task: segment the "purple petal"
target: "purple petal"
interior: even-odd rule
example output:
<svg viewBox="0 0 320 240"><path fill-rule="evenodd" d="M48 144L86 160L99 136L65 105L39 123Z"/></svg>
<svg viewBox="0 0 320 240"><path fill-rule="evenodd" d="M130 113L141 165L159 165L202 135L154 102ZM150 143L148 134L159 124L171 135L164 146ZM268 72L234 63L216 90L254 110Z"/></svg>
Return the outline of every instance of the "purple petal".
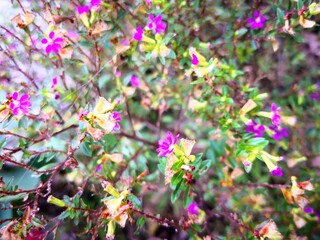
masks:
<svg viewBox="0 0 320 240"><path fill-rule="evenodd" d="M12 99L14 100L18 100L18 92L14 92L12 95Z"/></svg>
<svg viewBox="0 0 320 240"><path fill-rule="evenodd" d="M50 45L48 45L45 50L48 55L52 50L52 46Z"/></svg>
<svg viewBox="0 0 320 240"><path fill-rule="evenodd" d="M42 44L47 44L48 42L49 41L45 38L44 37L41 41Z"/></svg>
<svg viewBox="0 0 320 240"><path fill-rule="evenodd" d="M54 38L55 34L52 30L49 34L49 38L52 39Z"/></svg>
<svg viewBox="0 0 320 240"><path fill-rule="evenodd" d="M13 109L13 113L14 115L18 115L19 111L19 108L17 107Z"/></svg>
<svg viewBox="0 0 320 240"><path fill-rule="evenodd" d="M24 103L24 102L28 101L29 98L28 94L23 94L20 99L20 103Z"/></svg>

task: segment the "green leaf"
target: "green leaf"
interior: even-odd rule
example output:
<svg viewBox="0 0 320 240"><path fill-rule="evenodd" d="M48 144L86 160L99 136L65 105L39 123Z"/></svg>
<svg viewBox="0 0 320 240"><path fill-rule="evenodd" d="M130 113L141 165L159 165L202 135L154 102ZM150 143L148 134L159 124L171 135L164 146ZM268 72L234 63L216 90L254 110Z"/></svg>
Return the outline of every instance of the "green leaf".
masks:
<svg viewBox="0 0 320 240"><path fill-rule="evenodd" d="M297 9L300 10L301 10L304 5L304 1L302 0L298 0L297 3Z"/></svg>
<svg viewBox="0 0 320 240"><path fill-rule="evenodd" d="M165 174L165 170L167 159L165 158L160 158L159 163L157 166L158 166L158 168L162 174Z"/></svg>
<svg viewBox="0 0 320 240"><path fill-rule="evenodd" d="M183 179L180 180L180 181L173 192L171 196L171 202L173 203L177 202L176 201L179 197L182 191L182 189L180 188L183 181Z"/></svg>
<svg viewBox="0 0 320 240"><path fill-rule="evenodd" d="M19 200L24 198L27 194L25 193L20 193L20 194L9 196L0 197L0 202L7 202Z"/></svg>
<svg viewBox="0 0 320 240"><path fill-rule="evenodd" d="M93 47L94 46L91 42L85 41L78 41L78 42L80 46L89 47Z"/></svg>
<svg viewBox="0 0 320 240"><path fill-rule="evenodd" d="M164 66L166 62L166 61L164 57L160 56L159 57L160 61Z"/></svg>
<svg viewBox="0 0 320 240"><path fill-rule="evenodd" d="M191 85L200 84L198 83L203 83L205 81L203 77L201 78L200 78L197 80L190 83Z"/></svg>
<svg viewBox="0 0 320 240"><path fill-rule="evenodd" d="M172 187L177 185L182 179L183 175L184 175L185 171L178 171L178 172L174 174L171 180L170 185L171 187L172 185Z"/></svg>
<svg viewBox="0 0 320 240"><path fill-rule="evenodd" d="M172 50L171 50L168 56L168 58L175 59L176 59L176 55L174 51Z"/></svg>
<svg viewBox="0 0 320 240"><path fill-rule="evenodd" d="M172 165L171 169L176 171L180 170L180 169L183 164L183 162L182 161L178 161L176 162Z"/></svg>
<svg viewBox="0 0 320 240"><path fill-rule="evenodd" d="M202 232L202 228L198 225L197 224L193 224L192 227L195 231L200 232Z"/></svg>
<svg viewBox="0 0 320 240"><path fill-rule="evenodd" d="M104 150L105 152L109 152L113 150L113 149L116 145L118 142L117 138L113 135L112 134L108 134L106 135L105 135L102 139Z"/></svg>
<svg viewBox="0 0 320 240"><path fill-rule="evenodd" d="M6 137L5 136L1 136L0 145L0 152L2 150L5 145L7 141Z"/></svg>
<svg viewBox="0 0 320 240"><path fill-rule="evenodd" d="M69 215L69 211L65 211L61 213L59 217L59 219L64 219L68 217L69 217L70 213Z"/></svg>
<svg viewBox="0 0 320 240"><path fill-rule="evenodd" d="M279 22L283 27L285 24L284 15L283 11L279 8L277 8L277 17L279 21Z"/></svg>
<svg viewBox="0 0 320 240"><path fill-rule="evenodd" d="M184 194L183 206L185 209L190 205L193 200L193 197L189 195L190 186L188 186L185 191Z"/></svg>
<svg viewBox="0 0 320 240"><path fill-rule="evenodd" d="M82 152L83 153L87 156L91 157L92 155L92 151L88 142L85 141L80 144L80 149Z"/></svg>
<svg viewBox="0 0 320 240"><path fill-rule="evenodd" d="M133 206L141 210L142 209L142 205L140 200L134 195L129 195L128 198L128 200L132 202Z"/></svg>

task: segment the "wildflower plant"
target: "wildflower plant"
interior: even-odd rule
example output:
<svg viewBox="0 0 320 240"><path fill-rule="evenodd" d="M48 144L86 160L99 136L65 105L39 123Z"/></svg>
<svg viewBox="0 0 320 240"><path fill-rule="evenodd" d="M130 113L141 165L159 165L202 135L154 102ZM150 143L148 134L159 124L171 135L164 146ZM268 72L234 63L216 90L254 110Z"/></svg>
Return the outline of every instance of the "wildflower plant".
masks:
<svg viewBox="0 0 320 240"><path fill-rule="evenodd" d="M318 28L320 9L318 1L187 1L183 0L113 1L92 0L80 1L51 1L3 0L10 11L0 10L4 16L0 23L0 239L61 239L75 237L79 239L292 239L312 239L319 235L320 209L319 171L320 135L319 103L320 95L318 52L319 38Z"/></svg>

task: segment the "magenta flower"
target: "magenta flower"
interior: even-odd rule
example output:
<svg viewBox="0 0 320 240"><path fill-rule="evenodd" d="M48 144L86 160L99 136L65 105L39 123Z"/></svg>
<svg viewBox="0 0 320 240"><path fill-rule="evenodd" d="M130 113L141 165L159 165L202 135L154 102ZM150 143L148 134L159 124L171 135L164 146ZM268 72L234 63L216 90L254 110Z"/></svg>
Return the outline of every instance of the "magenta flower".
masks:
<svg viewBox="0 0 320 240"><path fill-rule="evenodd" d="M98 165L97 166L95 171L97 172L100 172L102 169L102 165L100 164Z"/></svg>
<svg viewBox="0 0 320 240"><path fill-rule="evenodd" d="M51 88L53 88L57 85L58 81L57 77L55 77L52 79L52 83Z"/></svg>
<svg viewBox="0 0 320 240"><path fill-rule="evenodd" d="M138 76L134 75L132 75L130 81L131 85L138 88L140 85L140 78L139 80Z"/></svg>
<svg viewBox="0 0 320 240"><path fill-rule="evenodd" d="M98 9L99 8L101 4L101 0L91 0L90 7L90 9L95 8L93 9Z"/></svg>
<svg viewBox="0 0 320 240"><path fill-rule="evenodd" d="M138 41L141 41L143 36L144 31L143 30L141 27L137 27L135 30L133 38Z"/></svg>
<svg viewBox="0 0 320 240"><path fill-rule="evenodd" d="M160 154L158 154L159 157L163 157L168 155L172 153L174 149L174 145L175 145L178 139L179 135L179 134L174 137L173 137L172 133L168 131L164 140L160 139L158 142L159 146L156 151Z"/></svg>
<svg viewBox="0 0 320 240"><path fill-rule="evenodd" d="M64 39L60 37L55 38L55 34L52 30L49 34L49 39L45 38L44 37L41 41L43 45L44 44L47 45L45 51L46 49L46 53L48 54L52 51L57 54L58 54L62 47L62 42L63 44Z"/></svg>
<svg viewBox="0 0 320 240"><path fill-rule="evenodd" d="M283 138L288 137L288 128L283 128L274 126L270 126L269 129L270 129L274 132L272 136L276 141L280 141Z"/></svg>
<svg viewBox="0 0 320 240"><path fill-rule="evenodd" d="M258 138L262 137L265 131L265 129L263 125L260 125L258 124L253 120L251 121L250 122L246 124L246 132L253 133L254 133L256 138Z"/></svg>
<svg viewBox="0 0 320 240"><path fill-rule="evenodd" d="M310 95L310 99L312 100L316 100L316 101L320 100L320 92L312 92Z"/></svg>
<svg viewBox="0 0 320 240"><path fill-rule="evenodd" d="M313 214L314 213L314 209L310 206L308 205L304 208L304 212L309 214Z"/></svg>
<svg viewBox="0 0 320 240"><path fill-rule="evenodd" d="M23 94L18 100L18 92L14 92L12 95L12 101L9 106L11 108L14 115L18 115L20 111L25 114L29 113L28 112L28 108L32 106L31 101L30 103L28 94Z"/></svg>
<svg viewBox="0 0 320 240"><path fill-rule="evenodd" d="M89 6L85 5L86 6L77 6L77 10L80 15L84 14L88 14L89 12Z"/></svg>
<svg viewBox="0 0 320 240"><path fill-rule="evenodd" d="M122 119L119 114L119 112L115 111L112 113L112 117L113 119L116 123L116 124L113 129L113 131L115 131L120 130L120 126L118 122L120 122Z"/></svg>
<svg viewBox="0 0 320 240"><path fill-rule="evenodd" d="M147 0L145 1L147 6L150 6L152 4L152 0Z"/></svg>
<svg viewBox="0 0 320 240"><path fill-rule="evenodd" d="M281 177L283 176L282 168L278 166L277 168L271 171L270 172L272 176L276 176Z"/></svg>
<svg viewBox="0 0 320 240"><path fill-rule="evenodd" d="M191 63L194 65L198 65L199 64L199 60L197 56L194 54L192 54L192 59Z"/></svg>
<svg viewBox="0 0 320 240"><path fill-rule="evenodd" d="M60 96L59 93L55 93L54 95L54 99L57 100L61 97Z"/></svg>
<svg viewBox="0 0 320 240"><path fill-rule="evenodd" d="M163 16L159 15L156 17L155 17L151 14L149 14L149 19L152 21L148 23L147 26L149 29L154 31L154 34L158 34L162 32L165 32L166 28L166 23L164 22L162 22L162 17Z"/></svg>
<svg viewBox="0 0 320 240"><path fill-rule="evenodd" d="M247 21L248 25L249 24L251 29L256 29L261 28L259 29L263 28L266 21L267 20L265 16L264 15L260 15L260 12L258 11L254 11L253 16L253 18L249 18Z"/></svg>
<svg viewBox="0 0 320 240"><path fill-rule="evenodd" d="M199 210L198 205L194 202L192 202L188 207L187 209L190 214L197 215L199 214Z"/></svg>
<svg viewBox="0 0 320 240"><path fill-rule="evenodd" d="M281 115L279 113L281 108L279 106L278 109L276 103L272 103L271 106L272 115L271 120L272 124L276 127L279 127L281 124Z"/></svg>

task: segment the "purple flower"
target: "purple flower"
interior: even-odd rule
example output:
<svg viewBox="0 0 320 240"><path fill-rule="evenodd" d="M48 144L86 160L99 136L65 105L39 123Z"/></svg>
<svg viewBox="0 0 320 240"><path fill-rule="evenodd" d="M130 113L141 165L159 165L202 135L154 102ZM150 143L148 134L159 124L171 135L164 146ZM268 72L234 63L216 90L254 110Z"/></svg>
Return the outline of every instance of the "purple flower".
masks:
<svg viewBox="0 0 320 240"><path fill-rule="evenodd" d="M112 113L112 117L113 119L116 123L116 124L113 129L113 131L115 131L120 130L120 126L118 122L120 122L122 119L119 114L119 112L115 111Z"/></svg>
<svg viewBox="0 0 320 240"><path fill-rule="evenodd" d="M281 108L279 106L278 109L276 103L272 103L271 106L272 115L271 120L272 124L276 127L279 127L281 124L281 117L279 113Z"/></svg>
<svg viewBox="0 0 320 240"><path fill-rule="evenodd" d="M255 133L256 138L262 137L265 131L265 129L263 125L259 125L253 120L251 121L250 122L246 124L246 132Z"/></svg>
<svg viewBox="0 0 320 240"><path fill-rule="evenodd" d="M99 8L101 4L101 0L91 0L90 7L90 9L94 9L92 8L97 9Z"/></svg>
<svg viewBox="0 0 320 240"><path fill-rule="evenodd" d="M151 14L149 14L149 19L152 21L147 24L147 27L155 32L153 33L155 34L159 34L157 33L165 32L166 28L166 23L164 22L162 22L162 17L163 16L159 15L156 17L155 17Z"/></svg>
<svg viewBox="0 0 320 240"><path fill-rule="evenodd" d="M102 165L100 163L98 166L97 164L96 171L96 172L100 172L102 169Z"/></svg>
<svg viewBox="0 0 320 240"><path fill-rule="evenodd" d="M307 205L304 209L304 212L310 214L314 213L314 209L312 207L308 206Z"/></svg>
<svg viewBox="0 0 320 240"><path fill-rule="evenodd" d="M31 101L30 103L28 94L23 94L18 100L18 92L14 92L12 95L12 97L13 101L10 103L9 107L11 108L14 115L18 115L20 111L25 114L29 113L28 112L28 108L32 106Z"/></svg>
<svg viewBox="0 0 320 240"><path fill-rule="evenodd" d="M271 171L270 172L272 176L276 176L281 177L283 176L282 168L278 166L277 167L277 168Z"/></svg>
<svg viewBox="0 0 320 240"><path fill-rule="evenodd" d="M274 132L272 136L276 141L280 141L283 138L288 137L288 128L283 128L274 126L270 126L269 129L270 129Z"/></svg>
<svg viewBox="0 0 320 240"><path fill-rule="evenodd" d="M159 146L156 151L160 154L158 154L159 157L163 157L168 155L172 153L174 149L174 145L175 145L178 139L179 135L179 134L174 137L173 137L172 133L168 131L164 140L160 139L158 142Z"/></svg>
<svg viewBox="0 0 320 240"><path fill-rule="evenodd" d="M77 6L77 10L80 15L84 14L88 14L89 12L89 6L85 5L86 6Z"/></svg>
<svg viewBox="0 0 320 240"><path fill-rule="evenodd" d="M320 92L312 92L310 95L310 99L313 100L318 100L316 101L320 100Z"/></svg>
<svg viewBox="0 0 320 240"><path fill-rule="evenodd" d="M55 93L54 95L54 99L57 100L61 97L60 96L59 93Z"/></svg>
<svg viewBox="0 0 320 240"><path fill-rule="evenodd" d="M194 65L198 65L199 64L199 60L197 56L194 54L192 54L192 58L191 63Z"/></svg>
<svg viewBox="0 0 320 240"><path fill-rule="evenodd" d="M43 44L47 45L45 51L46 49L46 53L48 54L52 51L57 54L58 54L62 47L61 43L62 44L64 40L64 39L60 37L55 38L55 34L52 30L49 34L49 39L45 38L44 38L41 40L42 44Z"/></svg>
<svg viewBox="0 0 320 240"><path fill-rule="evenodd" d="M141 27L137 27L135 30L133 38L138 41L141 41L143 36L144 31L143 30Z"/></svg>
<svg viewBox="0 0 320 240"><path fill-rule="evenodd" d="M57 85L58 81L57 77L55 77L52 79L52 83L51 88L53 88Z"/></svg>
<svg viewBox="0 0 320 240"><path fill-rule="evenodd" d="M317 83L317 88L320 89L320 82Z"/></svg>
<svg viewBox="0 0 320 240"><path fill-rule="evenodd" d="M199 210L198 205L194 202L192 202L188 207L187 209L189 213L194 214L192 215L197 215L199 214Z"/></svg>
<svg viewBox="0 0 320 240"><path fill-rule="evenodd" d="M267 20L265 16L264 15L260 15L260 12L258 11L254 11L253 16L253 18L249 18L247 21L248 25L249 24L251 29L256 29L261 28L259 29L263 28L266 21Z"/></svg>
<svg viewBox="0 0 320 240"><path fill-rule="evenodd" d="M136 75L132 75L130 81L131 85L138 88L140 85L140 80Z"/></svg>

